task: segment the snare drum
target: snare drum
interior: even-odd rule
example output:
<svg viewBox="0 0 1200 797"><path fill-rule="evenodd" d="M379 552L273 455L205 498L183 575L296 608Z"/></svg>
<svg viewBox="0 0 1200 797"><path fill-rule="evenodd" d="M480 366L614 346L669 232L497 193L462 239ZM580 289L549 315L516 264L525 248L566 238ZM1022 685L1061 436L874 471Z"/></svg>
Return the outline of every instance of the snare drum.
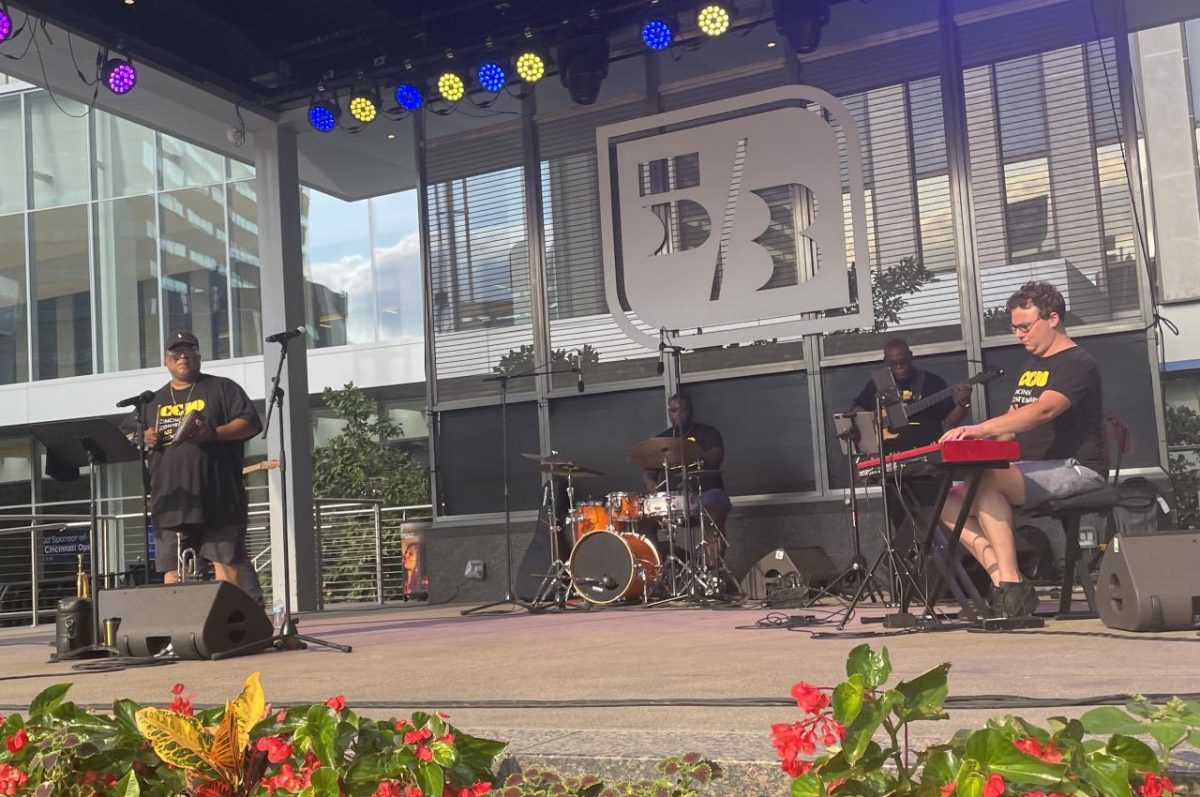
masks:
<svg viewBox="0 0 1200 797"><path fill-rule="evenodd" d="M609 511L604 501L592 501L578 503L569 515L568 522L572 528L572 536L577 541L594 532L610 529L610 520Z"/></svg>
<svg viewBox="0 0 1200 797"><path fill-rule="evenodd" d="M674 493L659 492L647 496L642 499L642 515L647 517L664 518L671 517L677 521L683 520L685 513L685 507L690 507L692 517L698 516L700 509L699 497L691 493L686 494Z"/></svg>
<svg viewBox="0 0 1200 797"><path fill-rule="evenodd" d="M649 593L657 581L661 561L658 551L651 541L642 535L630 532L603 531L589 534L577 542L571 554L569 563L572 585L582 598L594 604L609 604L617 601L638 599Z"/></svg>
<svg viewBox="0 0 1200 797"><path fill-rule="evenodd" d="M627 492L614 492L607 495L607 507L610 518L613 522L631 523L640 517L642 500L640 495Z"/></svg>

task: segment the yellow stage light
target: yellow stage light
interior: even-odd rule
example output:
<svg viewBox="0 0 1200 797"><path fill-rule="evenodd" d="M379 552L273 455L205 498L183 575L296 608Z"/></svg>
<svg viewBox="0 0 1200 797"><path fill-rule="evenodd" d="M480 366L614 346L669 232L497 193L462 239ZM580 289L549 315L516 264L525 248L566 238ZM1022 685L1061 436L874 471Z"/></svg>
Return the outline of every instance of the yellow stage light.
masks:
<svg viewBox="0 0 1200 797"><path fill-rule="evenodd" d="M699 11L697 17L697 24L700 30L705 34L713 37L721 35L728 31L731 21L729 12L722 4L712 3L702 7Z"/></svg>
<svg viewBox="0 0 1200 797"><path fill-rule="evenodd" d="M465 94L465 85L462 79L456 74L452 72L446 72L439 77L437 85L439 93L447 102L456 102L461 99Z"/></svg>

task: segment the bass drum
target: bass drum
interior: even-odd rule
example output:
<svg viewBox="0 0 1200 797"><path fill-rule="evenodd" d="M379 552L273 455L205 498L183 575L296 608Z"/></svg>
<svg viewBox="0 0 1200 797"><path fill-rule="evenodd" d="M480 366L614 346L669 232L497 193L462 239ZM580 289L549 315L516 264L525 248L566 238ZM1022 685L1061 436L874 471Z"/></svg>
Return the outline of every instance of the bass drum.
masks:
<svg viewBox="0 0 1200 797"><path fill-rule="evenodd" d="M569 564L572 584L581 597L594 604L610 604L618 601L639 599L650 592L657 580L661 562L659 554L653 543L643 535L630 532L599 531L588 534L577 542L571 554Z"/></svg>

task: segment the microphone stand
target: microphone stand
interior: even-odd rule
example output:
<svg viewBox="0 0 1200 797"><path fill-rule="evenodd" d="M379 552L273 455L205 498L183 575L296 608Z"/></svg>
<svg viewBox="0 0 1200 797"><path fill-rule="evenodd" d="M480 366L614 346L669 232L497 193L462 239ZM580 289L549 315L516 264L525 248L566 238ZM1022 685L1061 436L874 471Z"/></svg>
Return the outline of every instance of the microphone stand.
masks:
<svg viewBox="0 0 1200 797"><path fill-rule="evenodd" d="M139 396L132 408L139 456L140 477L142 488L141 514L143 522L143 533L148 547L151 539L149 506L150 494L150 485L148 463L148 454L145 443L146 420L144 414L146 402L141 401ZM149 555L147 558L145 574L146 583L150 583L150 570L152 566Z"/></svg>
<svg viewBox="0 0 1200 797"><path fill-rule="evenodd" d="M508 383L513 380L560 373L581 373L582 364L569 368L554 368L551 363L544 363L515 374L503 373L486 377L482 381L486 383L496 382L499 386L501 403L501 443L504 518L506 591L504 599L460 611L461 615L466 616L478 613L491 614L509 614L518 609L532 611L544 608L543 604L523 601L515 594L512 570L512 540L509 473L508 460L508 423L507 419ZM493 612L487 611L503 605L513 605L514 610ZM557 529L551 526L551 534L557 534Z"/></svg>
<svg viewBox="0 0 1200 797"><path fill-rule="evenodd" d="M352 652L352 647L305 635L300 634L292 614L290 591L290 557L287 478L286 431L284 420L284 391L280 386L281 375L287 357L289 337L285 336L275 342L280 343L280 357L270 393L267 414L261 438L268 439L273 411L277 405L279 410L279 473L281 497L281 551L283 570L283 621L279 630L268 640L255 642L213 655L212 659L226 658L272 645L278 650L303 650L307 642L346 653Z"/></svg>

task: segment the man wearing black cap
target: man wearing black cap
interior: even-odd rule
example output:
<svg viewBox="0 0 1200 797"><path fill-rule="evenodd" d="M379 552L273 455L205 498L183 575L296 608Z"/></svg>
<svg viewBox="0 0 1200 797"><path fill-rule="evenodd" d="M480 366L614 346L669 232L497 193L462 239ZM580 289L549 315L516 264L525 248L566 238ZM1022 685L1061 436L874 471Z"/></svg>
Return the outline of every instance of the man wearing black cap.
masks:
<svg viewBox="0 0 1200 797"><path fill-rule="evenodd" d="M247 500L242 474L244 442L262 429L258 413L244 390L230 379L200 372L201 358L197 339L190 331L176 330L169 335L164 362L172 378L144 408L151 480L150 503L155 536L156 564L168 584L177 581L177 557L180 543L212 562L217 579L249 585L258 582L241 571L250 567L246 550Z"/></svg>

